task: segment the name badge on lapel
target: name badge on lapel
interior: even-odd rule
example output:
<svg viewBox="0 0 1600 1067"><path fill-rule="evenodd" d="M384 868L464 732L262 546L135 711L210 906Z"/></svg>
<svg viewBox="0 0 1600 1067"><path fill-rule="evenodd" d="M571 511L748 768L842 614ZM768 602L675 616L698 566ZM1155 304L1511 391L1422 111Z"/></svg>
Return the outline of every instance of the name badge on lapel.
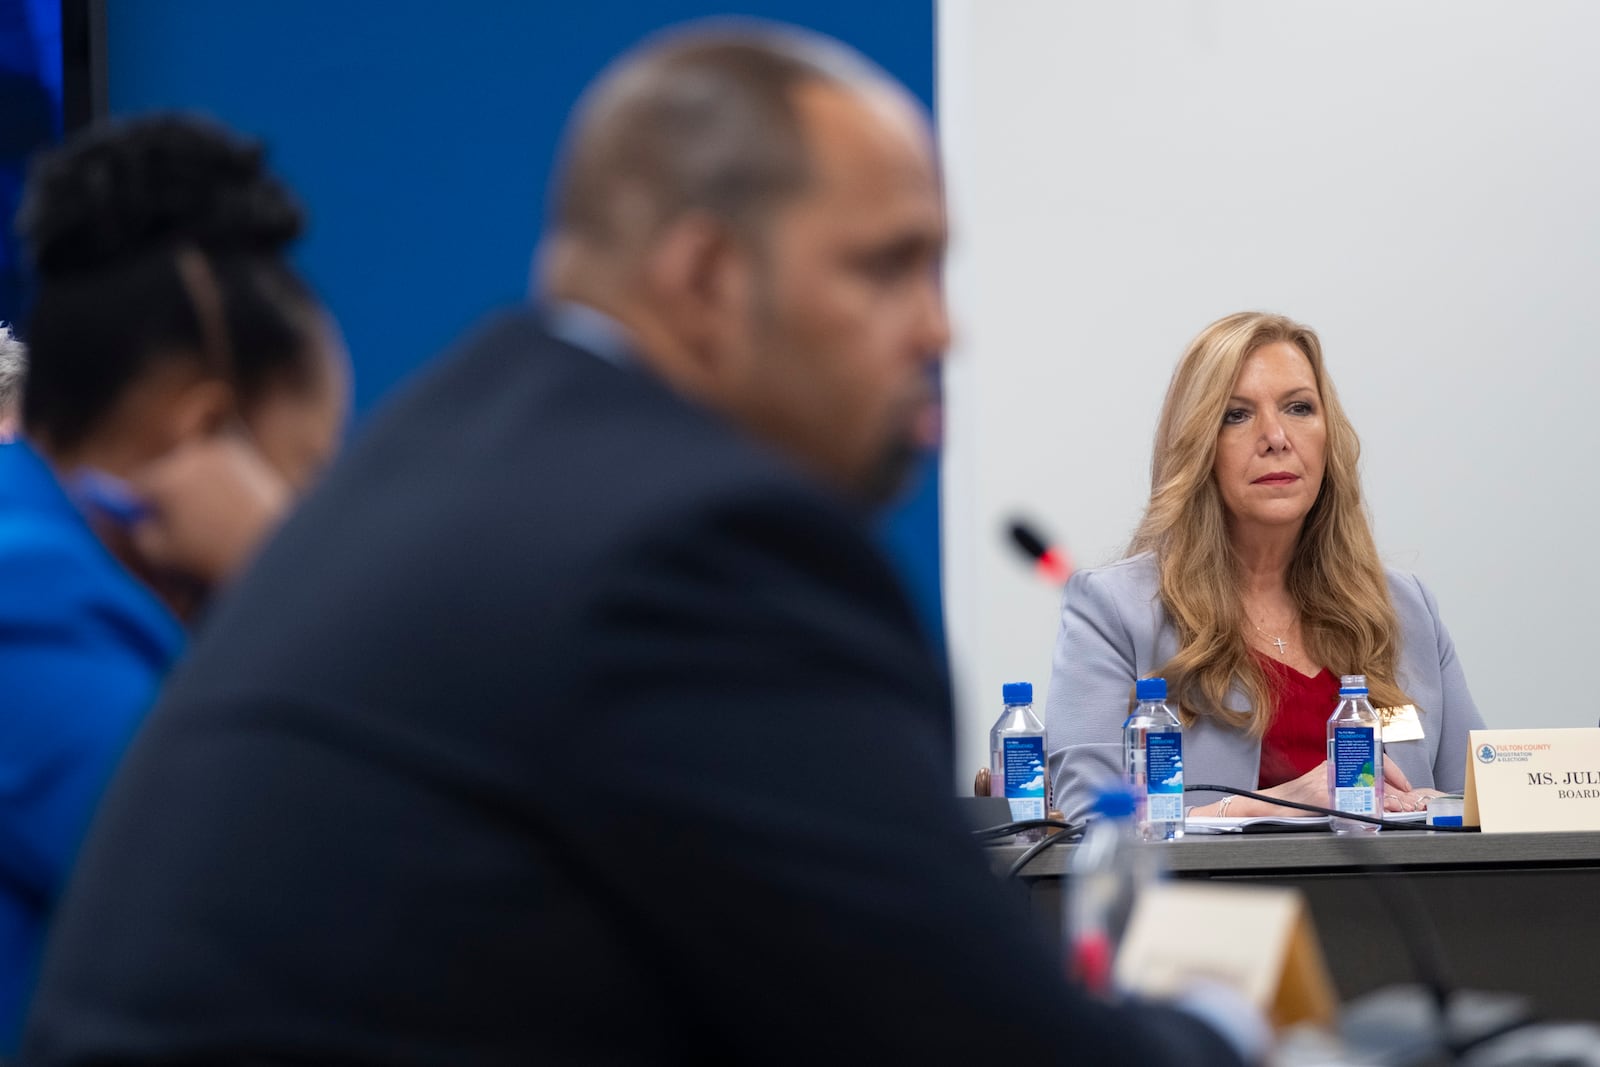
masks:
<svg viewBox="0 0 1600 1067"><path fill-rule="evenodd" d="M1379 709L1378 713L1382 721L1382 742L1387 743L1420 740L1425 737L1417 707L1408 704L1403 706Z"/></svg>

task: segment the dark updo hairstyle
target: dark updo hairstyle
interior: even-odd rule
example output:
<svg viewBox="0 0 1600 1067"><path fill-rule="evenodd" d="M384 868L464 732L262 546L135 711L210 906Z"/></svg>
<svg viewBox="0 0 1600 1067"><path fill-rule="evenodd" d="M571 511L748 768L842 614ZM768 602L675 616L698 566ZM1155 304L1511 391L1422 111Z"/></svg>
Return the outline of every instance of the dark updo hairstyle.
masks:
<svg viewBox="0 0 1600 1067"><path fill-rule="evenodd" d="M265 168L262 148L207 120L168 115L107 124L90 129L40 157L31 169L16 223L37 282L27 327L31 369L22 404L25 430L56 450L73 449L94 433L126 391L159 361L184 358L231 384L246 408L271 386L307 384L313 373L311 340L319 311L316 299L284 259L284 250L303 230L303 213L285 186Z"/></svg>

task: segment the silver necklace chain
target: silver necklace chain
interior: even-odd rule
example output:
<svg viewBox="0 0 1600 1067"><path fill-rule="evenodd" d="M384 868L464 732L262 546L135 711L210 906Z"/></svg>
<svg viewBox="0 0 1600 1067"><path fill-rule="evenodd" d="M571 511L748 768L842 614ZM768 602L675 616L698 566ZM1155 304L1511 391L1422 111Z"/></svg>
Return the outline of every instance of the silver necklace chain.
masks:
<svg viewBox="0 0 1600 1067"><path fill-rule="evenodd" d="M1276 647L1280 657L1284 656L1289 643L1281 637L1276 637L1263 630L1251 619L1251 624L1254 629Z"/></svg>

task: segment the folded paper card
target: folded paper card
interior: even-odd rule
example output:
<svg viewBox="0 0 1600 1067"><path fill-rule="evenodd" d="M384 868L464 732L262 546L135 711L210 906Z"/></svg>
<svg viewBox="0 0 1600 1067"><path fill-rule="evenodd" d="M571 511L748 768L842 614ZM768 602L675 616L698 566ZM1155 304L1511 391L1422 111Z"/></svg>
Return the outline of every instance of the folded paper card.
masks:
<svg viewBox="0 0 1600 1067"><path fill-rule="evenodd" d="M1337 1000L1307 908L1298 890L1165 881L1140 893L1114 968L1118 987L1153 997L1171 997L1197 982L1216 981L1240 991L1279 1028L1302 1023L1325 1026L1333 1021Z"/></svg>
<svg viewBox="0 0 1600 1067"><path fill-rule="evenodd" d="M1466 765L1463 820L1466 825L1479 825L1484 832L1600 831L1600 728L1560 728L1556 729L1472 730Z"/></svg>

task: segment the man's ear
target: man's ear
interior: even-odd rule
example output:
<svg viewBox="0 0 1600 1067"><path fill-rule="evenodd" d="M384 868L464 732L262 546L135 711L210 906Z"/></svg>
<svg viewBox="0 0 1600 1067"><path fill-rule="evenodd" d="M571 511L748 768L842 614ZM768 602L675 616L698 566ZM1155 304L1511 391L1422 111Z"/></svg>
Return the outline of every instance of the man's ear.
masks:
<svg viewBox="0 0 1600 1067"><path fill-rule="evenodd" d="M722 374L742 357L739 335L745 328L752 286L750 253L725 224L702 214L689 214L669 225L656 241L645 262L645 284L664 323L704 374Z"/></svg>

